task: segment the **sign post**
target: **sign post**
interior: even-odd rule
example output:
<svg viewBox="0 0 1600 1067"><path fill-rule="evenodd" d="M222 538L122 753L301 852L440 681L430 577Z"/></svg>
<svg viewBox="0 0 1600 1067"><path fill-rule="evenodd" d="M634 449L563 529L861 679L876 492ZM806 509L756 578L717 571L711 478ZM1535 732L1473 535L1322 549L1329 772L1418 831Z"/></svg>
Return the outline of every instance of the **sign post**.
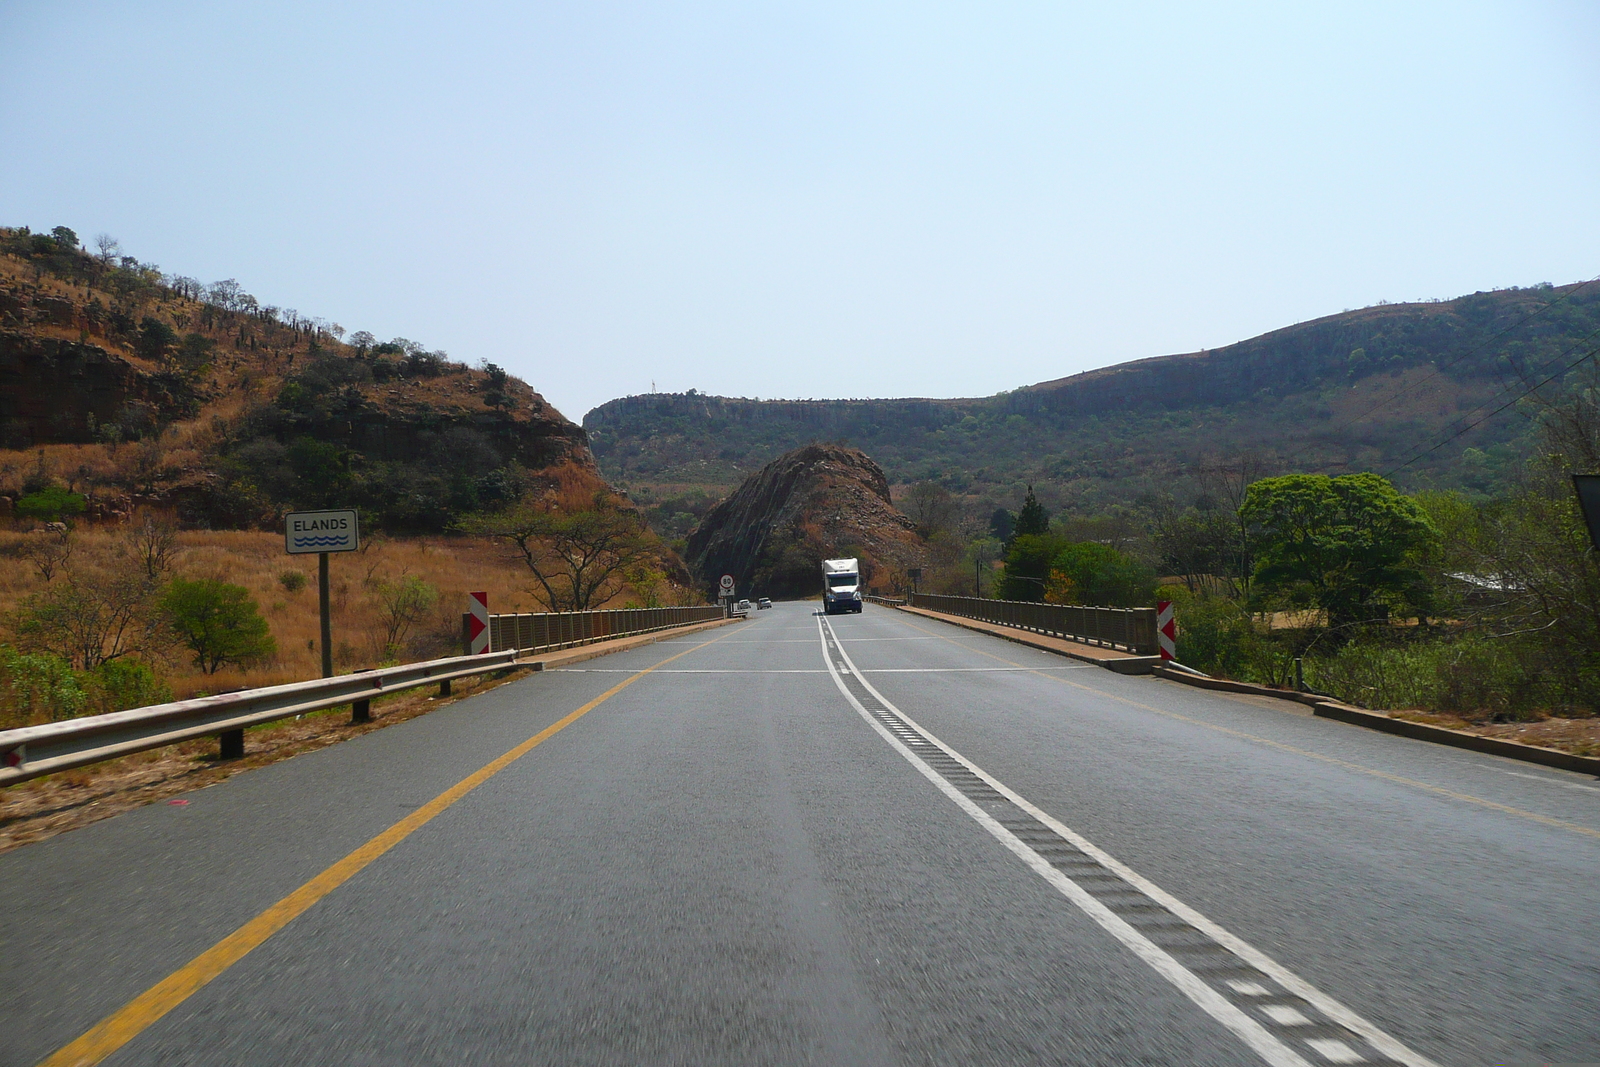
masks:
<svg viewBox="0 0 1600 1067"><path fill-rule="evenodd" d="M286 553L305 554L316 553L319 557L318 581L322 670L322 677L333 677L329 596L329 553L356 551L359 547L359 525L357 512L352 510L289 513L285 520Z"/></svg>
<svg viewBox="0 0 1600 1067"><path fill-rule="evenodd" d="M731 614L733 610L733 574L724 574L721 581L717 583L717 599L726 602L723 606L726 614Z"/></svg>

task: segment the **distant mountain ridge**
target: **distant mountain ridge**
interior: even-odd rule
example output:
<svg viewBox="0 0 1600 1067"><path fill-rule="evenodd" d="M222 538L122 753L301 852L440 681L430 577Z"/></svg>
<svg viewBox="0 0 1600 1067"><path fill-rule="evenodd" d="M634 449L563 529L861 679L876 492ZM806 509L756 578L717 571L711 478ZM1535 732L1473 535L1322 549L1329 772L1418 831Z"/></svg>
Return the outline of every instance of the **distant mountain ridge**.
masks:
<svg viewBox="0 0 1600 1067"><path fill-rule="evenodd" d="M1251 453L1277 468L1334 471L1393 468L1582 351L1600 331L1600 286L1581 283L1477 293L1448 301L1382 305L1318 318L1213 350L1148 358L1060 378L985 398L792 401L759 401L686 393L625 397L599 406L583 419L602 471L646 502L668 510L692 491L714 496L778 454L817 439L864 447L881 463L893 484L932 479L972 500L1014 504L1026 484L1034 483L1052 507L1102 507L1186 485L1190 468ZM1488 492L1517 465L1528 420L1508 412L1398 472L1397 480L1408 487L1441 486Z"/></svg>

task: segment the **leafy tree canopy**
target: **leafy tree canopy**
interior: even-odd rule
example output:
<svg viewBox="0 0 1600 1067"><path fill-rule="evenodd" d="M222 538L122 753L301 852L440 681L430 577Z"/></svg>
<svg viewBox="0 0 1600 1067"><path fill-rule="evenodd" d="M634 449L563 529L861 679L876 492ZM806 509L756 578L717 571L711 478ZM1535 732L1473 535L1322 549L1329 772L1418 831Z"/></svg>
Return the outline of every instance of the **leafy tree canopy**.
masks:
<svg viewBox="0 0 1600 1067"><path fill-rule="evenodd" d="M1423 509L1375 473L1336 476L1297 474L1259 480L1250 486L1240 512L1256 545L1255 576L1259 592L1283 596L1292 603L1316 605L1327 612L1330 626L1382 618L1394 610L1428 611L1429 587L1418 563L1438 543L1439 533Z"/></svg>
<svg viewBox="0 0 1600 1067"><path fill-rule="evenodd" d="M277 650L266 621L259 615L257 606L245 587L210 579L190 581L175 578L161 597L161 606L178 638L194 654L194 664L210 675L229 663L241 666L272 656Z"/></svg>
<svg viewBox="0 0 1600 1067"><path fill-rule="evenodd" d="M1149 607L1153 601L1157 576L1149 566L1109 545L1092 542L1079 542L1065 545L1053 557L1045 589L1045 599L1052 602L1107 607Z"/></svg>
<svg viewBox="0 0 1600 1067"><path fill-rule="evenodd" d="M997 596L1004 600L1041 601L1045 599L1045 591L1053 562L1058 554L1070 543L1063 536L1047 533L1017 533L1007 548L1003 571L997 586Z"/></svg>

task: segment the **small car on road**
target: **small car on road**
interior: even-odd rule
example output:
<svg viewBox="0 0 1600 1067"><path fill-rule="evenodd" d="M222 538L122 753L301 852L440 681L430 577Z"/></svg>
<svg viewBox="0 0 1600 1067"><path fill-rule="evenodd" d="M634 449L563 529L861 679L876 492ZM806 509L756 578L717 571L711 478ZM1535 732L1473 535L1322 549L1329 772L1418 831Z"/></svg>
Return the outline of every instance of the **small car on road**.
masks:
<svg viewBox="0 0 1600 1067"><path fill-rule="evenodd" d="M772 608L772 603L770 598L762 597L757 600L756 605L758 610Z"/></svg>

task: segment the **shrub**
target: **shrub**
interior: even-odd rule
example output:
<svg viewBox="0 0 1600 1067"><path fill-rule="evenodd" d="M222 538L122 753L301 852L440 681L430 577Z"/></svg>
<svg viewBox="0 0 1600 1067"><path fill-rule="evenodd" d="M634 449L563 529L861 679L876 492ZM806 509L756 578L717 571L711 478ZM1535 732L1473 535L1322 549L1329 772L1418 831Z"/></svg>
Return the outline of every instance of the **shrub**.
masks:
<svg viewBox="0 0 1600 1067"><path fill-rule="evenodd" d="M161 605L177 637L193 653L195 665L210 675L229 663L243 667L276 654L276 644L253 599L244 587L210 579L191 581L173 580L162 597Z"/></svg>
<svg viewBox="0 0 1600 1067"><path fill-rule="evenodd" d="M9 646L0 646L0 714L9 726L21 726L33 721L68 718L81 714L88 702L88 696L80 682L80 677L67 660L47 652L23 653Z"/></svg>
<svg viewBox="0 0 1600 1067"><path fill-rule="evenodd" d="M112 712L168 702L173 698L172 691L147 664L131 660L115 660L103 663L87 676L98 712Z"/></svg>
<svg viewBox="0 0 1600 1067"><path fill-rule="evenodd" d="M52 485L31 492L21 497L15 504L15 512L19 517L57 523L67 516L84 514L87 506L86 498L59 486Z"/></svg>
<svg viewBox="0 0 1600 1067"><path fill-rule="evenodd" d="M1069 582L1075 599L1060 601L1085 605L1115 607L1149 606L1152 602L1157 575L1148 566L1108 545L1091 542L1080 542L1065 546L1056 554L1051 564L1051 579L1061 576Z"/></svg>
<svg viewBox="0 0 1600 1067"><path fill-rule="evenodd" d="M307 585L307 576L301 571L292 569L281 572L278 576L279 583L289 593L298 593Z"/></svg>

